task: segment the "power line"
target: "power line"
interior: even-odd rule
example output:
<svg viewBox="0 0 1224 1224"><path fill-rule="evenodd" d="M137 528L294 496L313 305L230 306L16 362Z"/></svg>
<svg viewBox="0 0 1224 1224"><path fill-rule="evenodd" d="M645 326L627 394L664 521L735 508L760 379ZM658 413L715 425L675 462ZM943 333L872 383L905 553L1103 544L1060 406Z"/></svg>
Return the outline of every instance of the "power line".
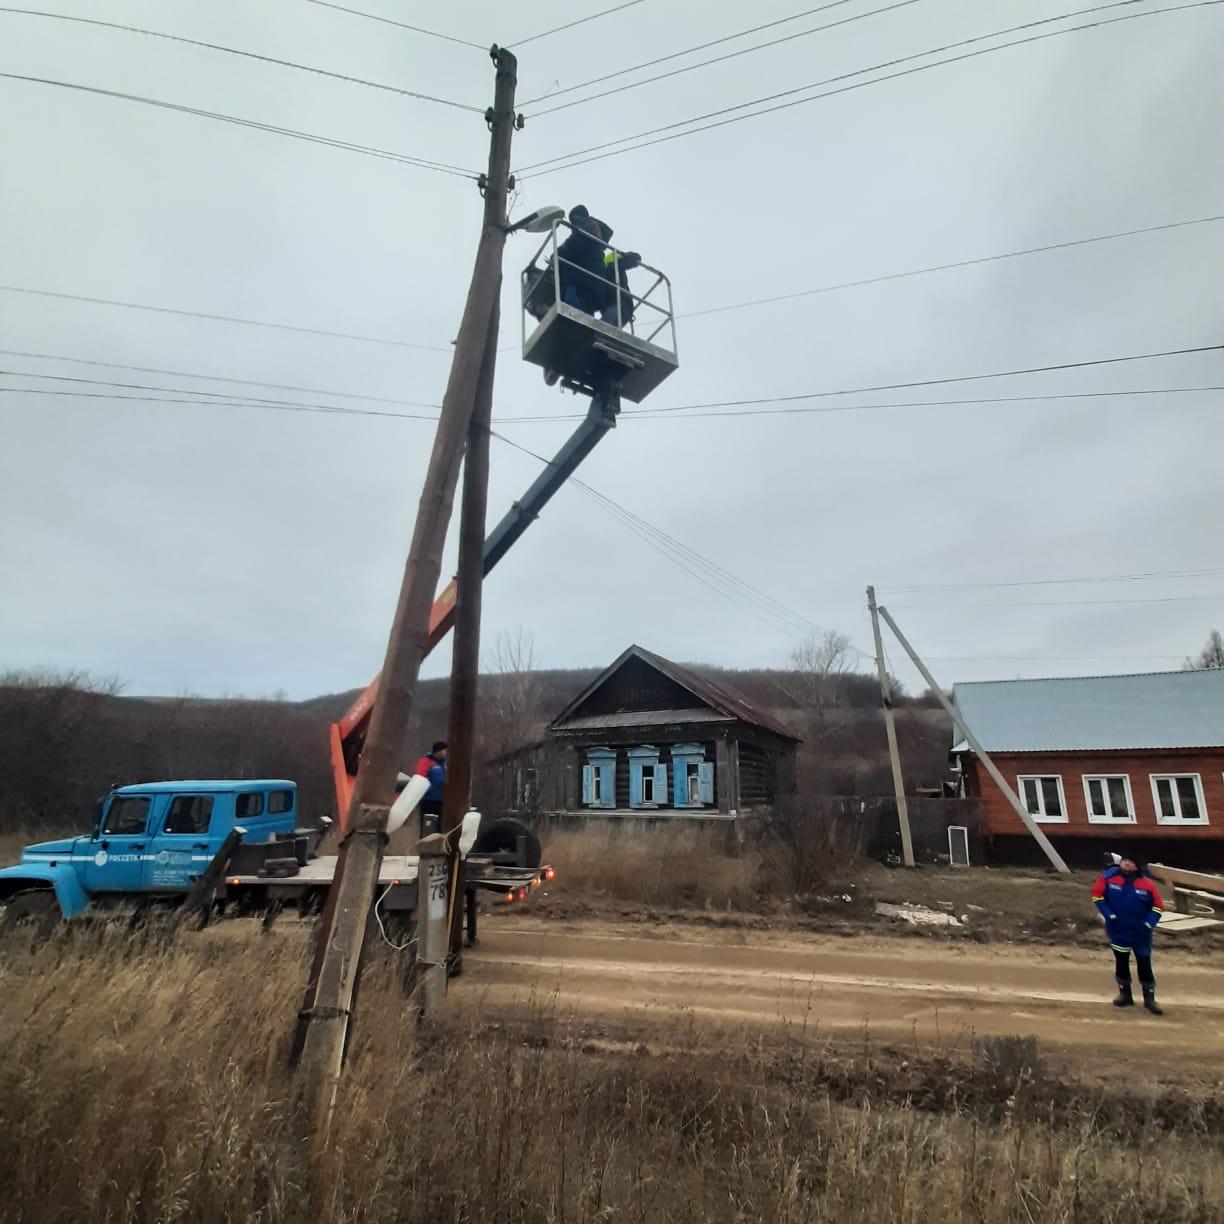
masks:
<svg viewBox="0 0 1224 1224"><path fill-rule="evenodd" d="M240 396L236 394L151 385L140 383L128 383L43 373L34 373L22 371L0 370L0 375L33 378L81 385L114 387L124 390L131 390L203 397L203 403L212 400L222 400L232 403L246 403L254 407L269 405L345 413L365 412L365 410L347 409L342 406L275 399L255 396ZM403 419L437 421L438 417L410 414L388 414ZM36 393L36 388L2 388L7 391L29 390ZM426 407L437 407L434 405L420 405Z"/></svg>
<svg viewBox="0 0 1224 1224"><path fill-rule="evenodd" d="M1023 24L885 62L740 104L528 165L517 171L520 175L532 170L540 170L536 176L574 167L774 112L1002 50L1072 33L1136 19L1219 5L1223 0L1202 0L1169 8L1123 15L1028 37L966 53L791 101L743 115L734 116L681 132L672 131L715 117L874 71L1017 31L1083 14L1136 3L1140 0L1117 0L1112 3ZM610 147L636 140L641 142L621 149ZM640 138L671 131L652 140ZM587 152L596 156L584 157Z"/></svg>
<svg viewBox="0 0 1224 1224"><path fill-rule="evenodd" d="M538 118L589 102L622 93L646 85L786 43L914 4L921 0L895 0L895 2L876 9L857 14L693 64L688 65L581 98L575 99L532 113L529 118ZM817 11L839 7L851 0L835 0Z"/></svg>
<svg viewBox="0 0 1224 1224"><path fill-rule="evenodd" d="M626 410L622 415L632 416L647 412L662 413L681 412L693 409L748 406L765 403L788 402L863 393L959 383L1124 363L1224 350L1224 343L1179 349L1028 367L988 373L912 381L836 390L829 390L766 398L710 402L659 409Z"/></svg>
<svg viewBox="0 0 1224 1224"><path fill-rule="evenodd" d="M1218 576L1224 573L1222 569L1198 569L1194 570L1172 570L1102 575L1002 581L935 583L915 584L883 588L899 593L910 593L927 590L939 590L1022 587L1109 582L1125 582Z"/></svg>
<svg viewBox="0 0 1224 1224"><path fill-rule="evenodd" d="M571 477L569 482L601 504L627 527L651 546L708 587L729 600L737 599L750 605L759 618L781 626L789 632L807 635L826 632L821 626L785 605L668 534L653 524L576 477ZM492 436L548 466L552 461L492 430Z"/></svg>
<svg viewBox="0 0 1224 1224"><path fill-rule="evenodd" d="M529 106L541 101L548 100L637 71L664 63L691 54L797 20L833 6L822 5L799 12L791 16L758 25L663 56L647 61L533 98L522 105ZM850 0L838 0L841 4Z"/></svg>
<svg viewBox="0 0 1224 1224"><path fill-rule="evenodd" d="M1095 606L1203 601L1224 601L1224 594L1186 595L1116 599L1049 601L1033 601L1016 604L984 603L969 604L965 603L892 605L893 610L913 611L974 608L998 611L1009 611L1016 608L1071 606Z"/></svg>
<svg viewBox="0 0 1224 1224"><path fill-rule="evenodd" d="M463 168L412 156L249 119L201 109L149 97L70 82L12 73L0 72L0 78L39 84L152 106L161 109L200 117L336 148L473 180L479 178L476 173Z"/></svg>
<svg viewBox="0 0 1224 1224"><path fill-rule="evenodd" d="M212 50L261 62L293 69L348 83L356 84L410 98L427 101L477 114L484 114L482 108L390 85L235 48L135 26L91 18L31 9L0 6L0 12L18 15L33 16L139 34L204 49Z"/></svg>
<svg viewBox="0 0 1224 1224"><path fill-rule="evenodd" d="M0 350L0 356L5 356L54 361L168 376L237 384L275 390L290 391L408 407L441 409L439 404L403 400L394 398L290 384L273 383L204 373L103 361L19 350Z"/></svg>
<svg viewBox="0 0 1224 1224"><path fill-rule="evenodd" d="M961 260L850 281L837 283L794 292L692 311L678 317L689 319L832 292L903 279L911 277L1016 258L1029 255L1067 249L1141 235L1224 221L1224 213L1209 216L1138 228Z"/></svg>
<svg viewBox="0 0 1224 1224"><path fill-rule="evenodd" d="M70 390L18 387L0 387L0 394L31 395L123 401L142 403L176 404L200 407L227 407L326 414L380 417L407 420L436 422L437 418L403 413L327 405L237 397L227 399L173 398L162 395L132 395L115 392L90 392ZM201 392L183 391L184 395L199 396L205 394Z"/></svg>
<svg viewBox="0 0 1224 1224"><path fill-rule="evenodd" d="M246 325L388 346L438 352L451 352L449 346L437 346L311 327L233 316L67 293L20 286L0 285L0 291L133 309L177 316Z"/></svg>
<svg viewBox="0 0 1224 1224"><path fill-rule="evenodd" d="M410 31L427 36L483 51L488 49L480 44L425 28L409 24L380 15L348 7L325 0L306 0L306 2L348 14Z"/></svg>
<svg viewBox="0 0 1224 1224"><path fill-rule="evenodd" d="M626 0L626 2L594 14L508 44L513 49L521 48L527 44L576 27L645 2L642 0Z"/></svg>
<svg viewBox="0 0 1224 1224"><path fill-rule="evenodd" d="M683 420L825 414L905 408L985 405L1003 403L1024 403L1101 398L1118 398L1201 393L1224 390L1224 384L1193 387L1172 387L1086 392L913 401L860 404L812 406L775 409L748 409L686 413L680 416L668 415L668 410L628 410L623 414L638 420ZM557 418L533 418L540 420Z"/></svg>
<svg viewBox="0 0 1224 1224"><path fill-rule="evenodd" d="M1077 655L925 655L928 659L942 661L989 661L993 662L1054 661L1113 661L1117 662L1143 660L1148 661L1166 661L1183 659L1185 655L1141 654L1133 655L1109 655L1099 656Z"/></svg>

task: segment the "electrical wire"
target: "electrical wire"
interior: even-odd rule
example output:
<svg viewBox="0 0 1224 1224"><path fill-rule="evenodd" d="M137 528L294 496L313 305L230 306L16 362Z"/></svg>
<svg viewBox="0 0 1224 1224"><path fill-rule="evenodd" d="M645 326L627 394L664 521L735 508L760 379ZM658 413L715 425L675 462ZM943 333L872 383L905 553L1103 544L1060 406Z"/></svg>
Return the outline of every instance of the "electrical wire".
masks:
<svg viewBox="0 0 1224 1224"><path fill-rule="evenodd" d="M1107 661L1119 662L1144 661L1167 661L1184 659L1185 655L1159 655L1137 654L1129 655L1087 656L1083 655L925 655L928 660L960 662L978 661L1005 662L1090 661L1094 662Z"/></svg>
<svg viewBox="0 0 1224 1224"><path fill-rule="evenodd" d="M927 590L1003 588L1110 582L1124 582L1206 577L1224 575L1223 569L1188 569L1087 576L999 581L973 582L930 583L887 587L881 589L905 594Z"/></svg>
<svg viewBox="0 0 1224 1224"><path fill-rule="evenodd" d="M618 94L650 84L776 46L915 4L921 0L894 0L893 3L772 40L653 76L533 112L526 117L535 119L590 102ZM851 0L835 0L817 11L839 7Z"/></svg>
<svg viewBox="0 0 1224 1224"><path fill-rule="evenodd" d="M508 44L512 49L519 48L530 43L573 28L637 5L645 0L625 0L627 1L605 10L514 42Z"/></svg>
<svg viewBox="0 0 1224 1224"><path fill-rule="evenodd" d="M797 636L806 637L827 632L824 628L742 579L578 478L572 476L568 482L593 499L648 545L729 602L739 602L763 622ZM551 460L494 431L490 431L492 436L549 467ZM858 647L850 643L851 649L862 655Z"/></svg>
<svg viewBox="0 0 1224 1224"><path fill-rule="evenodd" d="M1041 253L1045 253L1147 234L1224 221L1224 213L1121 231L955 261L850 281L831 284L793 292L702 309L676 316L688 320L700 317L897 280L960 268L979 265Z"/></svg>
<svg viewBox="0 0 1224 1224"><path fill-rule="evenodd" d="M283 400L173 387L165 387L139 383L127 383L91 379L62 375L5 370L0 370L0 376L36 378L52 381L65 382L81 385L114 387L123 390L137 390L162 394L188 395L202 398L201 402L220 400L232 405L244 403L254 407L270 406L298 408L308 410L366 414L364 410L350 409L334 405ZM398 418L436 422L439 417L397 413L392 415ZM0 388L10 392L28 390L25 388ZM37 388L27 388L32 392L38 392ZM196 402L189 400L176 402Z"/></svg>
<svg viewBox="0 0 1224 1224"><path fill-rule="evenodd" d="M1224 601L1224 593L1218 594L1197 594L1126 599L1104 599L1049 601L1032 601L1016 604L984 603L911 604L891 605L892 609L912 611L977 608L998 611L1008 611L1020 608L1070 606L1096 606L1204 601Z"/></svg>
<svg viewBox="0 0 1224 1224"><path fill-rule="evenodd" d="M88 359L63 355L0 349L0 356L4 356L61 362L198 380L235 384L275 390L288 391L409 407L440 409L438 404L289 384L272 383L211 374ZM112 383L100 385L121 385Z"/></svg>
<svg viewBox="0 0 1224 1224"><path fill-rule="evenodd" d="M820 5L800 12L791 16L744 29L728 35L699 44L582 82L556 90L524 102L523 107L528 107L540 101L551 100L569 93L647 68L653 67L663 63L769 29L795 21L834 6L830 5ZM838 0L839 3L846 3L850 0Z"/></svg>
<svg viewBox="0 0 1224 1224"><path fill-rule="evenodd" d="M227 407L356 416L380 417L404 420L437 421L437 417L431 417L386 411L266 400L254 400L237 397L230 399L171 398L163 395L132 395L113 392L91 392L68 390L20 387L0 387L0 394L30 395L125 401L140 403L175 404L203 407ZM203 393L186 391L180 394L198 396Z"/></svg>
<svg viewBox="0 0 1224 1224"><path fill-rule="evenodd" d="M528 165L516 170L517 176L538 170L534 177L582 165L800 105L1010 48L1126 21L1220 5L1224 0L1203 0L1168 8L1121 15L1028 37L968 52L931 63L910 68L783 103L744 115L737 115L698 127L688 126L719 116L860 75L1024 29L1084 14L1135 3L1140 0L1119 0L1115 2L1012 27L885 62L740 104ZM620 149L611 147L636 140L641 142ZM640 138L669 132L649 141ZM682 132L672 131L682 126L690 129Z"/></svg>
<svg viewBox="0 0 1224 1224"><path fill-rule="evenodd" d="M382 337L376 337L284 323L154 305L54 291L22 286L0 285L0 291L133 309L184 317L231 323L388 346L436 352L451 352L450 346L428 345Z"/></svg>
<svg viewBox="0 0 1224 1224"><path fill-rule="evenodd" d="M44 85L152 106L161 109L191 115L353 152L468 179L477 180L479 176L473 171L443 163L294 129L133 94L71 82L13 73L0 72L0 78Z"/></svg>
<svg viewBox="0 0 1224 1224"><path fill-rule="evenodd" d="M662 412L677 412L695 408L736 407L765 403L786 402L844 395L959 383L1124 363L1218 351L1224 350L1224 343L1178 349L1053 364L987 373L877 385L837 390L813 392L761 399L719 401L651 410L646 409L628 410L623 415L637 415L647 411Z"/></svg>
<svg viewBox="0 0 1224 1224"><path fill-rule="evenodd" d="M138 34L241 57L269 64L293 69L348 83L356 84L405 97L426 101L476 114L484 114L482 108L391 85L222 45L177 35L99 19L24 8L0 6L0 13L33 16Z"/></svg>
<svg viewBox="0 0 1224 1224"><path fill-rule="evenodd" d="M306 0L307 3L403 29L427 36L483 51L488 49L481 44L421 27L409 24L380 15L323 0Z"/></svg>

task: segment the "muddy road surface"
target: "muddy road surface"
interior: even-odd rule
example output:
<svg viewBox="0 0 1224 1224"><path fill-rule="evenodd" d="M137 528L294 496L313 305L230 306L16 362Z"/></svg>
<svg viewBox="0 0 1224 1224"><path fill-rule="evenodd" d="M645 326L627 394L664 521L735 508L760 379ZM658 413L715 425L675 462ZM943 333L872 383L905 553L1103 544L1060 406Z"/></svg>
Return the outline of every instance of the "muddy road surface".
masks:
<svg viewBox="0 0 1224 1224"><path fill-rule="evenodd" d="M1214 1072L1224 1067L1224 973L1219 962L1159 941L1154 964L1164 1017L1152 1017L1141 1008L1113 1009L1113 961L1104 943L1099 951L872 936L849 938L626 925L598 922L555 924L518 914L483 923L479 945L465 953L463 991L478 990L491 1005L518 1005L532 999L559 1011L624 1021L689 1016L696 1022L755 1028L786 1023L833 1035L869 1031L883 1041L919 1040L923 1045L950 1044L988 1035L1025 1034L1073 1053L1141 1051L1151 1064L1184 1070L1189 1059Z"/></svg>

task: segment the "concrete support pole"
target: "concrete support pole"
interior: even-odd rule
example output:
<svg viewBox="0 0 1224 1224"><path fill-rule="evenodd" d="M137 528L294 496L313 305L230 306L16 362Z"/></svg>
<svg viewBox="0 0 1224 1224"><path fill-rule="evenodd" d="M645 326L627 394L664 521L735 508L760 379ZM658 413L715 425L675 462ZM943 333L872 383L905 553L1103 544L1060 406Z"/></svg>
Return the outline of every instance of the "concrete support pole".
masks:
<svg viewBox="0 0 1224 1224"><path fill-rule="evenodd" d="M874 588L870 585L867 589L868 604L871 616L875 647L879 683L896 800L901 841L903 862L906 867L915 866L903 776L896 733L895 720L886 668Z"/></svg>

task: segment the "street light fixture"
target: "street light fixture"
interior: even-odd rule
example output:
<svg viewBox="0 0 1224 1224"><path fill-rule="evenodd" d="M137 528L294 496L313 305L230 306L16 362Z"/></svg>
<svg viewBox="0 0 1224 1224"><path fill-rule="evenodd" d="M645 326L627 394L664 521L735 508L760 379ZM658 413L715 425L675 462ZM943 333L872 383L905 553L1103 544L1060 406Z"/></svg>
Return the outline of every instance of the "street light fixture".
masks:
<svg viewBox="0 0 1224 1224"><path fill-rule="evenodd" d="M533 233L542 233L548 231L555 223L564 219L566 214L564 209L558 206L544 206L530 213L515 223L506 228L506 233L511 234L522 231Z"/></svg>

